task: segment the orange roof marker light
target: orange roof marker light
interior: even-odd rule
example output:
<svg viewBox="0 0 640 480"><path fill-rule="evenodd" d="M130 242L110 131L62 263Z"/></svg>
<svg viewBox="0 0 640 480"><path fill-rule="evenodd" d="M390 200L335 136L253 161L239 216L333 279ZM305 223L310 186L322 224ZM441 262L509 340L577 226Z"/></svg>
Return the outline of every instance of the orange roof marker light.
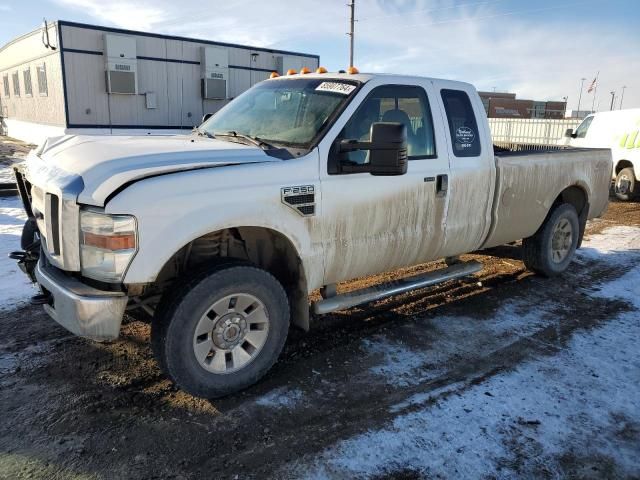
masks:
<svg viewBox="0 0 640 480"><path fill-rule="evenodd" d="M295 69L288 69L286 73L288 75L295 75L297 73Z"/></svg>
<svg viewBox="0 0 640 480"><path fill-rule="evenodd" d="M327 69L324 67L321 66L317 68L316 71L317 74L322 74L327 73Z"/></svg>
<svg viewBox="0 0 640 480"><path fill-rule="evenodd" d="M356 67L352 66L351 66L347 69L347 73L350 74L358 74L359 72L359 71Z"/></svg>
<svg viewBox="0 0 640 480"><path fill-rule="evenodd" d="M270 75L270 77L271 79L276 78L280 76L276 71L273 71Z"/></svg>
<svg viewBox="0 0 640 480"><path fill-rule="evenodd" d="M300 70L300 74L307 74L311 73L310 69L306 67L304 67Z"/></svg>

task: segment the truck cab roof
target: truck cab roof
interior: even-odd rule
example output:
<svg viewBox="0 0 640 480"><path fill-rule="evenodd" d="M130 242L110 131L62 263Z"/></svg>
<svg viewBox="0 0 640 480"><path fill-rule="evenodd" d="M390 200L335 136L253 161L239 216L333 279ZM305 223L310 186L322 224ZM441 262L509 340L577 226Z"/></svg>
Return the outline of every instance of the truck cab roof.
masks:
<svg viewBox="0 0 640 480"><path fill-rule="evenodd" d="M474 88L470 83L453 80L413 75L382 73L361 73L355 74L331 72L325 73L314 73L304 74L284 75L268 80L271 81L282 81L303 78L315 78L328 80L357 81L364 83L372 81L376 81L376 83L406 84L417 83L428 81L440 84L446 84L449 86L458 85L459 87Z"/></svg>

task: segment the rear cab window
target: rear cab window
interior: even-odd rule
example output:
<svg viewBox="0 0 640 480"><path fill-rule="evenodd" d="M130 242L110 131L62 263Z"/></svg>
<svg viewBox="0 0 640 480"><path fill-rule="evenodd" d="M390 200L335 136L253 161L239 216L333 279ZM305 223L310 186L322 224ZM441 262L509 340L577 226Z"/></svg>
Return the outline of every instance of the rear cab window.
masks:
<svg viewBox="0 0 640 480"><path fill-rule="evenodd" d="M444 106L448 122L452 145L453 152L456 157L475 157L481 155L481 140L475 115L468 94L462 90L442 89L441 96Z"/></svg>

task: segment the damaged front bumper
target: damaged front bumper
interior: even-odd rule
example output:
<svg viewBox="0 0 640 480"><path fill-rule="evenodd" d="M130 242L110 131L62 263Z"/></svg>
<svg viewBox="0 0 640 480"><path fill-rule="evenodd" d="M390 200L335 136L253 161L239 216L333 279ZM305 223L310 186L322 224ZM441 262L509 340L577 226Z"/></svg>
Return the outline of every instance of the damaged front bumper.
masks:
<svg viewBox="0 0 640 480"><path fill-rule="evenodd" d="M45 311L58 323L76 335L99 341L113 340L118 337L123 316L128 300L127 295L121 292L109 292L97 289L87 285L72 277L66 275L54 267L45 265L41 258L35 269L35 277L45 293L50 294L50 301L44 305Z"/></svg>

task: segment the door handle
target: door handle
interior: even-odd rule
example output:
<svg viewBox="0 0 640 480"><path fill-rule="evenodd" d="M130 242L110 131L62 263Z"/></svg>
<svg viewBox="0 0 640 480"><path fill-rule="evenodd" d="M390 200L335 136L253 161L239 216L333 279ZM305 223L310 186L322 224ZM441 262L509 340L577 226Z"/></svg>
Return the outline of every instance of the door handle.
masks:
<svg viewBox="0 0 640 480"><path fill-rule="evenodd" d="M442 197L446 196L448 189L448 176L447 174L443 174L441 175L437 175L436 180L436 197Z"/></svg>

